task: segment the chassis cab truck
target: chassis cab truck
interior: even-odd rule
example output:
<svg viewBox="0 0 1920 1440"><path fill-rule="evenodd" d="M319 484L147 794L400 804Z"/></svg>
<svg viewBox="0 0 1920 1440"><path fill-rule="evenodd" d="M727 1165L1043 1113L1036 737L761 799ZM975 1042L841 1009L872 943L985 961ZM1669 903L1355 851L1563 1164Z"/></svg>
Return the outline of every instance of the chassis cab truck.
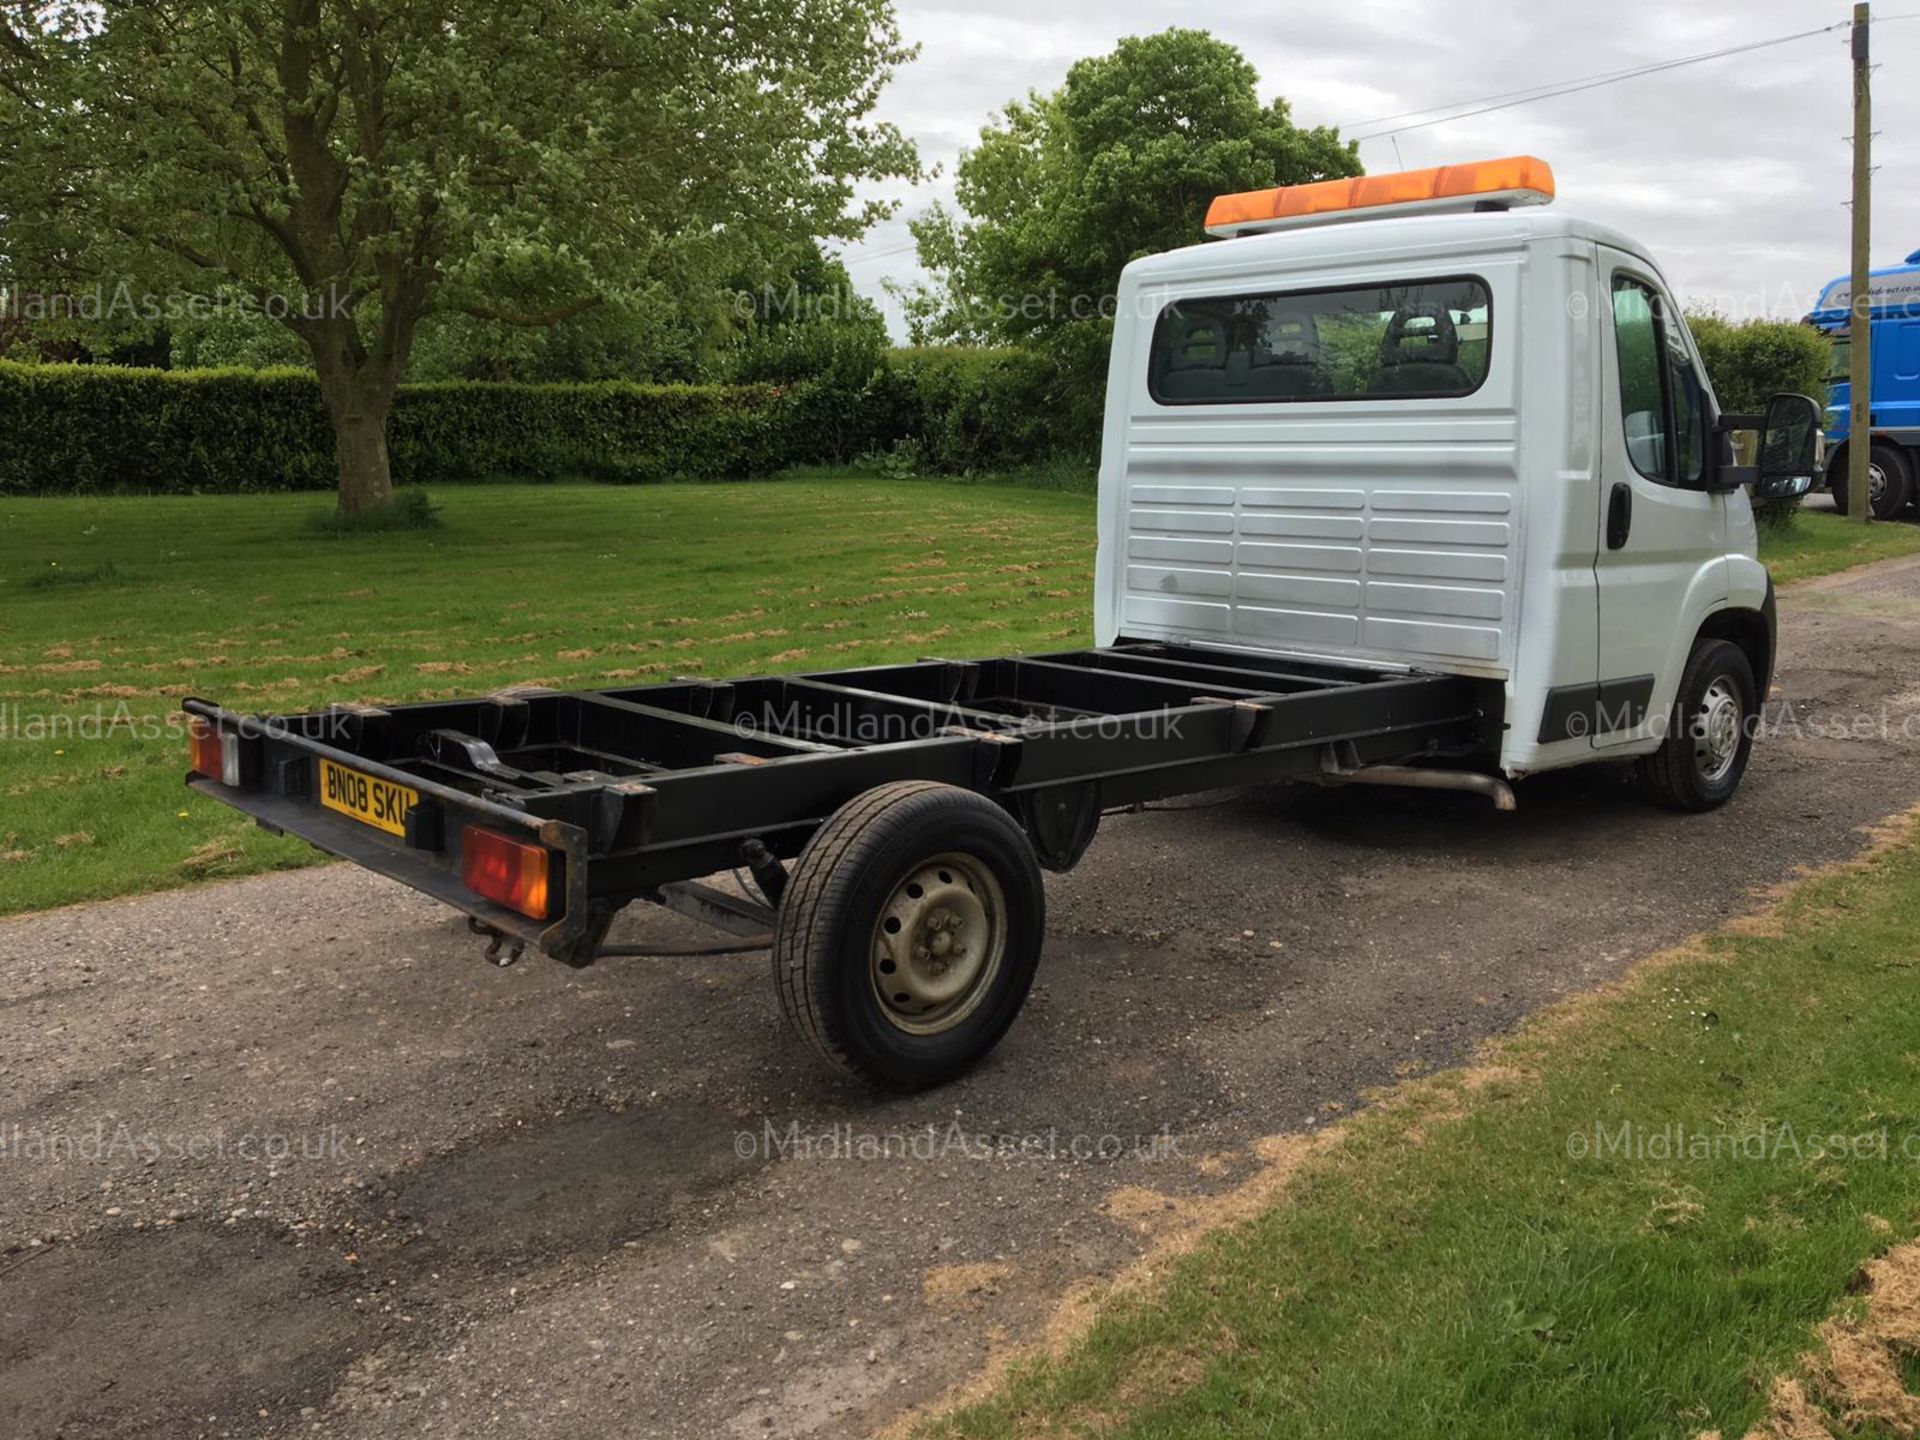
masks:
<svg viewBox="0 0 1920 1440"><path fill-rule="evenodd" d="M1108 811L1164 796L1277 779L1469 789L1511 809L1510 778L1568 765L1629 760L1654 799L1684 811L1722 805L1741 782L1774 658L1774 616L1747 493L1804 494L1816 469L1818 407L1804 396L1776 396L1765 416L1722 415L1658 266L1627 237L1545 208L1554 184L1542 161L1520 159L1221 197L1207 219L1219 241L1135 262L1121 277L1103 440L1093 649L563 692L525 687L470 699L384 706L345 701L305 715L246 715L190 699L192 788L449 903L508 964L530 945L567 964L679 950L613 942L614 917L635 901L660 905L733 933L732 949L770 951L774 987L791 1026L830 1064L863 1082L910 1089L958 1076L994 1047L1017 1016L1042 957L1045 871L1076 864ZM1760 429L1757 467L1733 465L1729 432Z"/></svg>

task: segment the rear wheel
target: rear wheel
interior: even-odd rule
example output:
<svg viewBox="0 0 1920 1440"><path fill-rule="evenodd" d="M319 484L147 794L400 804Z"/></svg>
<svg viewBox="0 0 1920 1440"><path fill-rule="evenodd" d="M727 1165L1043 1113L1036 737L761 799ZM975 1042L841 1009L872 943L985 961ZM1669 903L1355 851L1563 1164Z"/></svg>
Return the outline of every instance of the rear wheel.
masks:
<svg viewBox="0 0 1920 1440"><path fill-rule="evenodd" d="M944 1082L970 1069L996 1045L1019 1012L1034 977L1044 932L1044 888L1031 844L1007 811L971 791L925 782L903 782L871 789L834 813L801 853L783 899L771 952L777 990L788 1021L829 1063L851 1076L889 1088L916 1089Z"/></svg>
<svg viewBox="0 0 1920 1440"><path fill-rule="evenodd" d="M1871 445L1868 468L1871 511L1876 520L1896 519L1913 499L1913 482L1906 456L1899 447L1882 441ZM1843 514L1849 511L1848 469L1847 456L1842 454L1829 482L1837 509Z"/></svg>
<svg viewBox="0 0 1920 1440"><path fill-rule="evenodd" d="M1637 762L1638 778L1649 797L1668 808L1696 813L1723 805L1737 789L1750 759L1759 705L1752 668L1744 651L1724 640L1702 640L1695 645L1682 677L1661 748Z"/></svg>

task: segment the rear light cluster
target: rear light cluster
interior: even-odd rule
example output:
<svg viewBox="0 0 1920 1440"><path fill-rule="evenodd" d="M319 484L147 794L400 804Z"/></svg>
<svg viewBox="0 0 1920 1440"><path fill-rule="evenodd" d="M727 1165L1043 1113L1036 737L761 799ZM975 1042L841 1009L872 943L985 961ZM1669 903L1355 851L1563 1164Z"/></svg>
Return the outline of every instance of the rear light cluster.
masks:
<svg viewBox="0 0 1920 1440"><path fill-rule="evenodd" d="M189 720L190 766L194 772L231 787L240 787L245 780L243 739L238 734L221 731L202 718L194 717Z"/></svg>
<svg viewBox="0 0 1920 1440"><path fill-rule="evenodd" d="M474 825L463 829L462 852L462 873L466 886L477 893L533 919L547 919L550 900L551 857L547 850Z"/></svg>

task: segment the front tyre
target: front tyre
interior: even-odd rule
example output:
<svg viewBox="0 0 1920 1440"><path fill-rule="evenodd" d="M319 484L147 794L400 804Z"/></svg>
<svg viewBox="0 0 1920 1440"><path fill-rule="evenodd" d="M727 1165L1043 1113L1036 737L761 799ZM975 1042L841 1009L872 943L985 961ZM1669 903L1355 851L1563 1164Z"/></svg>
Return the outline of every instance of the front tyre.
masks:
<svg viewBox="0 0 1920 1440"><path fill-rule="evenodd" d="M1749 761L1759 712L1759 701L1750 661L1739 647L1722 639L1697 641L1683 673L1661 748L1636 762L1641 787L1657 803L1679 811L1702 812L1722 806L1736 792Z"/></svg>
<svg viewBox="0 0 1920 1440"><path fill-rule="evenodd" d="M776 922L772 958L777 992L789 1023L836 1069L874 1085L914 1090L942 1083L969 1070L996 1045L1016 1017L1032 984L1044 935L1045 901L1039 866L1025 834L1003 808L968 790L926 782L899 782L864 792L828 819L798 858Z"/></svg>
<svg viewBox="0 0 1920 1440"><path fill-rule="evenodd" d="M1870 510L1875 521L1896 519L1913 499L1913 483L1905 453L1893 444L1875 441L1871 446L1868 469ZM1850 511L1847 466L1842 462L1830 477L1829 486L1838 512L1844 516ZM1836 457L1844 462L1846 455Z"/></svg>

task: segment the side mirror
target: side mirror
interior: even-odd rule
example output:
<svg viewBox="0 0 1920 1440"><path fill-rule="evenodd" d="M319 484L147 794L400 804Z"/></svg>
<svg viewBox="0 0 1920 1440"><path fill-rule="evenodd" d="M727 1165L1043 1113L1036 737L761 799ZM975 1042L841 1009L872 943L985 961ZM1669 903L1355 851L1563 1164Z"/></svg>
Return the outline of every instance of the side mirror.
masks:
<svg viewBox="0 0 1920 1440"><path fill-rule="evenodd" d="M1782 393L1770 397L1760 438L1753 495L1757 500L1781 500L1805 495L1812 487L1819 465L1821 409L1815 400L1800 394Z"/></svg>

